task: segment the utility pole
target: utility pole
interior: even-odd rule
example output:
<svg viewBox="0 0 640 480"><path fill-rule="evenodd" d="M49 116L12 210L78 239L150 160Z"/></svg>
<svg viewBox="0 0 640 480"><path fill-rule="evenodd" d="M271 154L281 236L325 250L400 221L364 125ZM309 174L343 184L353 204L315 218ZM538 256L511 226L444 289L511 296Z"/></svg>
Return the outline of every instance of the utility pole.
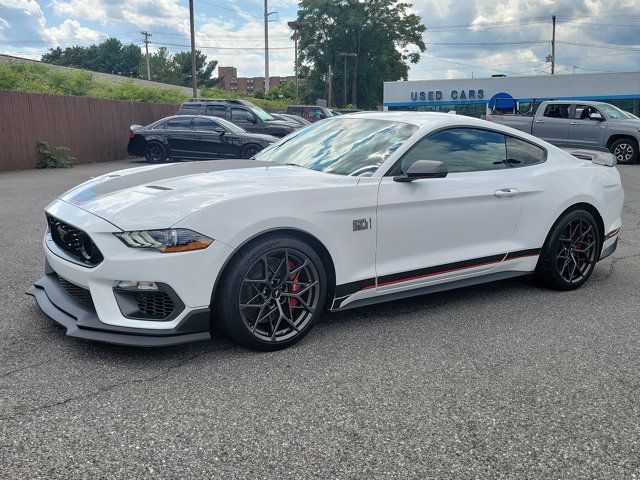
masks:
<svg viewBox="0 0 640 480"><path fill-rule="evenodd" d="M193 0L189 0L190 16L190 25L191 45L192 67L192 77L193 95L193 99L198 97L197 85L196 70L196 63L195 40L194 12Z"/></svg>
<svg viewBox="0 0 640 480"><path fill-rule="evenodd" d="M344 106L346 109L347 105L347 61L348 57L357 57L357 53L350 53L342 52L337 55L345 57L344 58L344 76L343 80L344 96Z"/></svg>
<svg viewBox="0 0 640 480"><path fill-rule="evenodd" d="M265 49L265 81L264 90L265 96L269 91L269 82L270 84L269 75L269 67L268 32L268 24L269 20L268 18L269 14L268 9L268 0L264 0L264 27Z"/></svg>
<svg viewBox="0 0 640 480"><path fill-rule="evenodd" d="M333 74L331 65L328 65L328 103L327 105L330 109L332 106L333 95L332 78Z"/></svg>
<svg viewBox="0 0 640 480"><path fill-rule="evenodd" d="M294 30L295 60L294 68L295 72L295 87L296 103L299 103L299 71L298 50L299 30L312 27L310 22L294 21L289 21L288 26L293 30Z"/></svg>
<svg viewBox="0 0 640 480"><path fill-rule="evenodd" d="M555 71L555 43L556 21L556 17L554 14L552 17L552 27L551 56L551 75L554 75Z"/></svg>
<svg viewBox="0 0 640 480"><path fill-rule="evenodd" d="M144 36L144 40L143 41L145 45L146 55L147 77L148 80L151 80L150 63L148 44L149 44L149 38L153 35L147 31L141 31L140 33Z"/></svg>

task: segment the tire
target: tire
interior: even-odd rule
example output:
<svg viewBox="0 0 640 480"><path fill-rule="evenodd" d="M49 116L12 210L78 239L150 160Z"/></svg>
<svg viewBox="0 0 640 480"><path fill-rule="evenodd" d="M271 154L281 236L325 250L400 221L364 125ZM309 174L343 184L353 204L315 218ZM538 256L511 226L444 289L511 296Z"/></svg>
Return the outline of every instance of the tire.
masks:
<svg viewBox="0 0 640 480"><path fill-rule="evenodd" d="M167 155L166 150L164 146L158 142L150 142L145 146L144 155L147 161L151 163L163 163L167 161Z"/></svg>
<svg viewBox="0 0 640 480"><path fill-rule="evenodd" d="M534 275L537 281L544 286L553 289L563 291L574 290L586 282L591 275L599 258L601 249L601 233L593 216L585 210L580 209L568 212L557 221L552 228L542 249Z"/></svg>
<svg viewBox="0 0 640 480"><path fill-rule="evenodd" d="M244 146L241 151L241 158L244 159L249 159L251 158L260 151L263 149L259 146L254 144L250 144Z"/></svg>
<svg viewBox="0 0 640 480"><path fill-rule="evenodd" d="M624 164L637 163L639 154L638 143L631 139L623 138L612 143L609 149L616 157L618 163Z"/></svg>
<svg viewBox="0 0 640 480"><path fill-rule="evenodd" d="M301 340L311 329L321 315L324 308L327 289L326 273L321 259L309 245L294 236L274 234L259 238L241 249L232 259L223 272L212 307L213 317L211 323L237 343L256 350L271 351L286 348Z"/></svg>

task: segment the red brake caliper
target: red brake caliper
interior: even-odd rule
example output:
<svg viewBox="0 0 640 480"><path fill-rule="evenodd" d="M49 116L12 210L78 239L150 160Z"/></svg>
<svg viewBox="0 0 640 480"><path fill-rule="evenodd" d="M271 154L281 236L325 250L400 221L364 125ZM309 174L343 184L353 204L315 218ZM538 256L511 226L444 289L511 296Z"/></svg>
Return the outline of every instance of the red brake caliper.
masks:
<svg viewBox="0 0 640 480"><path fill-rule="evenodd" d="M293 273L289 276L288 280L294 282L290 287L290 292L295 293L301 290L301 286L296 280L299 273L300 272ZM289 303L291 308L296 307L298 302L296 298L289 297ZM294 264L290 259L288 262L288 267L289 271L294 270Z"/></svg>

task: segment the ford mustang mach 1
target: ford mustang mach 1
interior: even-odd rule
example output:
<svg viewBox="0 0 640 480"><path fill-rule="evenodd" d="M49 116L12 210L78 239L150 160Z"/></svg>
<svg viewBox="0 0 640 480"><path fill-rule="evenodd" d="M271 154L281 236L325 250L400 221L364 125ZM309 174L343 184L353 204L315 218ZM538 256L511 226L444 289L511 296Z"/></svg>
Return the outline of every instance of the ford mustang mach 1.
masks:
<svg viewBox="0 0 640 480"><path fill-rule="evenodd" d="M529 274L551 289L570 290L581 286L591 275L598 261L616 250L624 194L612 154L588 150L564 151L521 131L451 113L363 112L315 123L260 151L253 159L155 165L118 171L89 180L57 198L45 208L48 230L44 238L45 274L30 290L43 311L66 329L69 336L120 344L156 346L211 339L211 332L222 332L250 348L270 350L291 346L307 334L325 310L337 310Z"/></svg>

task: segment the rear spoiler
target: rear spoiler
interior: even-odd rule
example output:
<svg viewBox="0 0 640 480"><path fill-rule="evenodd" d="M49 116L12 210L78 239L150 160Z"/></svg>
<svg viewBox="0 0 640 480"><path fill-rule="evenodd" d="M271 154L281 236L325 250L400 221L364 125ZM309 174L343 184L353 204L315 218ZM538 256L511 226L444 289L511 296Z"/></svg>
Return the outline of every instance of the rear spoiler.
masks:
<svg viewBox="0 0 640 480"><path fill-rule="evenodd" d="M565 151L575 157L580 159L590 161L596 164L612 167L617 164L617 159L611 152L604 148L596 147L587 149L579 148L561 148Z"/></svg>

